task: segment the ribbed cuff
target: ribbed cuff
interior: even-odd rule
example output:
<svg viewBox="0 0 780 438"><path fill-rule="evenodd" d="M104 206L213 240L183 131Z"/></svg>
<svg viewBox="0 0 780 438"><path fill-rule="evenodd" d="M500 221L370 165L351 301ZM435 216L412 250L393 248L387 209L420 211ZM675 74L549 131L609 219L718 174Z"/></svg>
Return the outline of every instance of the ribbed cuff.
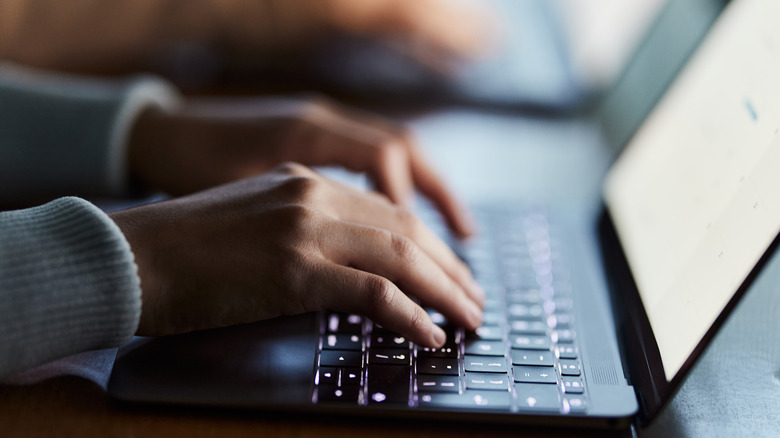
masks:
<svg viewBox="0 0 780 438"><path fill-rule="evenodd" d="M118 346L130 339L136 331L141 311L141 288L133 255L124 236L114 222L94 205L77 198L62 198L36 208L0 213L0 376L83 351Z"/></svg>
<svg viewBox="0 0 780 438"><path fill-rule="evenodd" d="M0 62L0 178L0 201L12 201L31 198L36 199L66 194L82 196L123 196L128 192L127 163L127 146L132 128L136 120L145 110L174 111L180 104L180 98L176 90L165 81L151 76L144 76L118 81L48 73Z"/></svg>

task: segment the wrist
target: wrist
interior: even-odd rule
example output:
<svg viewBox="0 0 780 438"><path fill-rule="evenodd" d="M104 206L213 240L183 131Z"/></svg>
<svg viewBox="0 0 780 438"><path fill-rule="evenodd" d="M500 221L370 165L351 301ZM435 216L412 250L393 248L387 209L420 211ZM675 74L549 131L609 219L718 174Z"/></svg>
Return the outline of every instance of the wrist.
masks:
<svg viewBox="0 0 780 438"><path fill-rule="evenodd" d="M153 169L163 159L162 155L165 151L167 143L172 142L165 139L167 130L167 124L168 115L157 110L147 109L138 116L132 128L127 147L127 161L128 185L132 193L142 193L159 188L159 182L155 181Z"/></svg>

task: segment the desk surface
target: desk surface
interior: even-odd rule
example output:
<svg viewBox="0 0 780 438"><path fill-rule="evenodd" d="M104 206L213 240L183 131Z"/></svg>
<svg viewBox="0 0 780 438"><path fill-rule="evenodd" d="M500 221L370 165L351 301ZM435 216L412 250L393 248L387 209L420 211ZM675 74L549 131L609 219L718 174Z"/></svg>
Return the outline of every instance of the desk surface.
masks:
<svg viewBox="0 0 780 438"><path fill-rule="evenodd" d="M232 436L299 436L346 437L370 435L375 438L404 436L417 437L474 437L494 435L496 429L448 424L410 424L396 421L360 422L321 418L308 419L257 412L217 412L200 409L160 409L148 407L130 407L112 402L103 389L98 370L92 378L76 377L66 370L62 376L27 385L0 385L0 429L3 437L26 436ZM773 436L780 430L780 332L776 327L780 314L780 257L775 255L724 326L673 400L651 427L639 433L643 436ZM458 190L473 198L484 195L496 181L469 178L470 172L456 163L467 161L473 166L480 161L447 158L462 154L488 155L486 147L503 147L502 160L480 164L482 175L493 175L498 172L526 173L529 177L518 181L514 195L530 193L546 182L551 184L543 196L571 201L592 202L598 195L598 182L609 158L598 149L596 135L582 122L550 122L542 120L519 120L504 116L480 116L484 125L497 139L492 145L483 143L477 152L472 146L476 139L468 136L452 137L451 127L470 119L468 114L456 113L421 121L415 125L434 160ZM604 436L604 432L514 428L510 431L516 436ZM568 145L564 140L582 136L593 140ZM548 123L558 124L557 129L540 129ZM602 154L603 160L593 160L594 154Z"/></svg>
<svg viewBox="0 0 780 438"><path fill-rule="evenodd" d="M422 437L475 438L495 435L496 430L482 427L445 424L407 424L390 421L356 421L345 419L306 418L303 422L300 417L258 413L224 412L184 409L131 408L113 403L100 387L84 379L72 377L60 377L30 386L0 386L0 429L3 437L32 436L82 437L87 436L134 436L147 438L162 437L298 437L315 436L323 438L371 437L375 438ZM572 430L508 429L512 436L541 437L572 436ZM600 437L605 436L602 431L577 431L577 436ZM626 436L616 433L608 436Z"/></svg>

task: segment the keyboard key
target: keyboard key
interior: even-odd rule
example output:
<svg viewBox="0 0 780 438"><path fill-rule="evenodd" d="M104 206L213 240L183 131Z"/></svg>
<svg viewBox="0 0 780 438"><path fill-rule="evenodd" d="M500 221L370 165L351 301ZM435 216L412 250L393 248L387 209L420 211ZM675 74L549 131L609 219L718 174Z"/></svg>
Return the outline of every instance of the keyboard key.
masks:
<svg viewBox="0 0 780 438"><path fill-rule="evenodd" d="M506 361L504 358L499 358L487 356L464 356L465 371L470 372L506 373L508 372Z"/></svg>
<svg viewBox="0 0 780 438"><path fill-rule="evenodd" d="M458 348L449 347L435 348L423 347L417 346L417 357L435 357L458 358Z"/></svg>
<svg viewBox="0 0 780 438"><path fill-rule="evenodd" d="M458 359L446 358L418 358L417 363L417 374L451 375L457 376L459 374Z"/></svg>
<svg viewBox="0 0 780 438"><path fill-rule="evenodd" d="M519 383L515 385L518 399L518 406L519 410L524 411L551 412L560 412L561 408L561 403L559 397L559 392L556 385L549 385L526 383Z"/></svg>
<svg viewBox="0 0 780 438"><path fill-rule="evenodd" d="M573 308L573 299L566 297L557 297L554 299L555 307L555 312L570 312Z"/></svg>
<svg viewBox="0 0 780 438"><path fill-rule="evenodd" d="M339 387L328 385L321 385L317 387L317 398L318 402L334 402L353 403L357 403L360 389L358 386L348 387Z"/></svg>
<svg viewBox="0 0 780 438"><path fill-rule="evenodd" d="M528 383L532 383L557 384L557 377L555 368L551 367L519 366L514 366L513 369L515 382Z"/></svg>
<svg viewBox="0 0 780 438"><path fill-rule="evenodd" d="M511 408L511 393L508 391L486 391L468 390L461 394L447 393L427 393L419 395L419 404L421 407L426 406L437 407L476 408L505 410Z"/></svg>
<svg viewBox="0 0 780 438"><path fill-rule="evenodd" d="M381 325L376 323L373 323L371 329L372 336L374 334L383 334L385 335L394 334L395 332L385 328Z"/></svg>
<svg viewBox="0 0 780 438"><path fill-rule="evenodd" d="M380 349L376 350L369 351L369 364L399 365L402 366L411 366L411 355L409 350L397 349Z"/></svg>
<svg viewBox="0 0 780 438"><path fill-rule="evenodd" d="M580 363L576 360L562 359L559 361L559 365L562 375L571 376L580 376L581 372L580 367Z"/></svg>
<svg viewBox="0 0 780 438"><path fill-rule="evenodd" d="M584 394L584 387L582 379L581 380L579 377L563 376L561 378L565 394Z"/></svg>
<svg viewBox="0 0 780 438"><path fill-rule="evenodd" d="M586 402L584 396L574 395L566 395L563 402L564 412L575 413L586 413Z"/></svg>
<svg viewBox="0 0 780 438"><path fill-rule="evenodd" d="M538 290L530 289L532 290L528 290L514 291L507 294L507 302L514 304L524 304L529 305L538 304L542 302L542 298Z"/></svg>
<svg viewBox="0 0 780 438"><path fill-rule="evenodd" d="M553 333L553 338L556 338L557 343L566 344L570 344L574 342L575 336L575 332L570 329L563 329L557 330Z"/></svg>
<svg viewBox="0 0 780 438"><path fill-rule="evenodd" d="M489 325L493 326L502 324L504 319L503 315L499 312L483 312L483 325Z"/></svg>
<svg viewBox="0 0 780 438"><path fill-rule="evenodd" d="M552 351L528 350L512 350L511 354L512 356L512 365L533 366L541 366L550 367L554 366L554 356Z"/></svg>
<svg viewBox="0 0 780 438"><path fill-rule="evenodd" d="M411 374L411 367L401 366L393 366L373 365L369 364L366 374L368 402L370 404L408 404Z"/></svg>
<svg viewBox="0 0 780 438"><path fill-rule="evenodd" d="M320 366L329 367L349 367L362 368L363 362L363 353L358 351L334 350L322 350L320 357Z"/></svg>
<svg viewBox="0 0 780 438"><path fill-rule="evenodd" d="M548 318L548 323L551 327L559 329L571 329L574 319L572 315L564 313L562 314L550 315Z"/></svg>
<svg viewBox="0 0 780 438"><path fill-rule="evenodd" d="M360 386L362 382L361 381L361 369L357 368L346 368L341 370L341 386Z"/></svg>
<svg viewBox="0 0 780 438"><path fill-rule="evenodd" d="M503 301L499 298L502 292L496 292L494 296L491 299L490 297L486 298L484 305L484 310L494 312L502 310L504 307ZM487 296L487 291L486 294Z"/></svg>
<svg viewBox="0 0 780 438"><path fill-rule="evenodd" d="M576 347L568 345L558 345L558 354L559 358L564 359L577 359L578 355L578 352Z"/></svg>
<svg viewBox="0 0 780 438"><path fill-rule="evenodd" d="M317 383L320 385L328 385L337 386L339 378L339 370L336 368L326 367L322 367L318 370Z"/></svg>
<svg viewBox="0 0 780 438"><path fill-rule="evenodd" d="M484 326L479 327L473 332L468 332L465 339L470 340L495 341L500 341L504 339L504 331L502 327L495 325L497 326L482 325Z"/></svg>
<svg viewBox="0 0 780 438"><path fill-rule="evenodd" d="M355 334L328 334L324 336L322 348L330 350L350 350L361 351L363 348L363 340L362 336Z"/></svg>
<svg viewBox="0 0 780 438"><path fill-rule="evenodd" d="M550 350L552 346L552 340L547 336L541 336L522 335L518 336L514 336L510 337L511 345L513 349L523 349L546 350Z"/></svg>
<svg viewBox="0 0 780 438"><path fill-rule="evenodd" d="M378 333L374 332L371 337L371 348L384 348L409 349L410 343L405 337L395 334L387 333Z"/></svg>
<svg viewBox="0 0 780 438"><path fill-rule="evenodd" d="M470 355L495 356L503 357L506 353L506 344L501 341L492 341L470 340L465 341L465 354Z"/></svg>
<svg viewBox="0 0 780 438"><path fill-rule="evenodd" d="M446 340L444 344L441 348L448 348L457 349L459 344L462 339L463 330L459 328L445 324L440 326L444 331L446 336Z"/></svg>
<svg viewBox="0 0 780 438"><path fill-rule="evenodd" d="M435 375L421 375L417 377L417 390L420 392L451 392L458 393L460 389L459 386L459 376Z"/></svg>
<svg viewBox="0 0 780 438"><path fill-rule="evenodd" d="M331 333L362 334L364 318L358 315L338 313L330 313L326 319L327 331Z"/></svg>
<svg viewBox="0 0 780 438"><path fill-rule="evenodd" d="M449 324L445 316L439 312L434 310L433 310L428 309L427 312L433 323L440 326L441 327Z"/></svg>
<svg viewBox="0 0 780 438"><path fill-rule="evenodd" d="M544 310L542 306L537 304L530 305L528 304L511 304L508 309L508 314L510 318L515 319L539 319L544 316Z"/></svg>
<svg viewBox="0 0 780 438"><path fill-rule="evenodd" d="M514 320L509 321L510 326L511 334L524 335L545 335L548 329L548 325L542 321Z"/></svg>
<svg viewBox="0 0 780 438"><path fill-rule="evenodd" d="M465 385L467 389L480 390L500 390L507 391L509 388L509 377L505 374L483 373L468 373L467 371L465 378Z"/></svg>

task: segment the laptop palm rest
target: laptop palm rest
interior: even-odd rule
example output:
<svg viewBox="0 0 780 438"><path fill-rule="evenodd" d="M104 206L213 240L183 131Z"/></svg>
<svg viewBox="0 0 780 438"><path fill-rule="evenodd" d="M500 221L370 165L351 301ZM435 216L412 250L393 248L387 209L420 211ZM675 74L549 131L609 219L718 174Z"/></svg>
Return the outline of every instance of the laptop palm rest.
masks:
<svg viewBox="0 0 780 438"><path fill-rule="evenodd" d="M158 338L137 338L120 349L109 386L109 392L118 399L127 401L182 404L255 407L270 406L277 408L287 405L300 405L310 400L317 339L317 314L307 314L294 317L284 317L258 323Z"/></svg>

